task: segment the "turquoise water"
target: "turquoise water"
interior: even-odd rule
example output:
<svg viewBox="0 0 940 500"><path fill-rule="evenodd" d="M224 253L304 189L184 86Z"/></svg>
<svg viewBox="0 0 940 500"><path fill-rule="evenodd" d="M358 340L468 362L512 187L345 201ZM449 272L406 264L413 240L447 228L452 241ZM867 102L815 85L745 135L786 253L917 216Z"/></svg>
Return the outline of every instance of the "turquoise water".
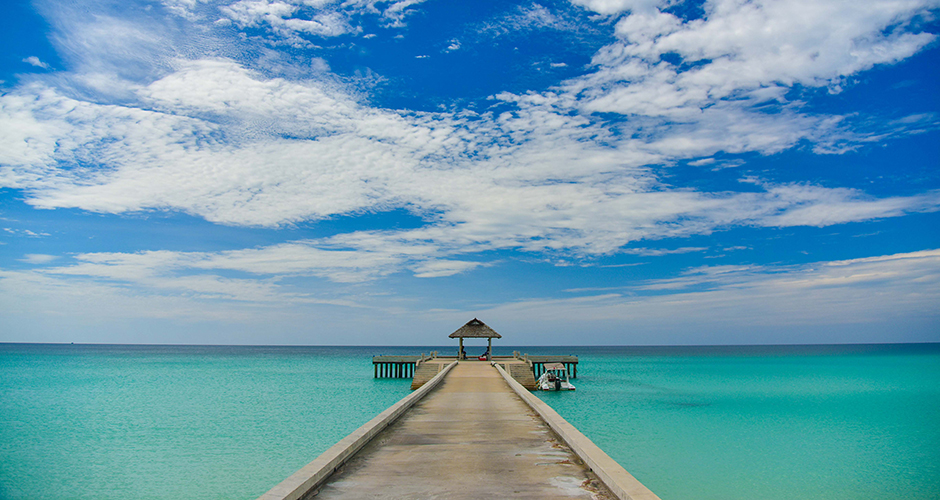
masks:
<svg viewBox="0 0 940 500"><path fill-rule="evenodd" d="M28 346L0 345L0 499L255 499L382 410L410 392L408 384L399 380L373 379L369 349L237 347Z"/></svg>
<svg viewBox="0 0 940 500"><path fill-rule="evenodd" d="M253 499L410 391L408 380L372 379L371 355L427 352L433 348L0 345L0 499ZM940 345L907 346L680 348L571 347L559 348L515 348L535 354L578 354L581 360L576 392L538 394L665 500L940 498Z"/></svg>
<svg viewBox="0 0 940 500"><path fill-rule="evenodd" d="M617 348L606 351L580 347L581 372L576 393L538 393L541 397L664 500L799 499L853 500L879 498L940 499L940 345L915 346L853 346L697 348Z"/></svg>

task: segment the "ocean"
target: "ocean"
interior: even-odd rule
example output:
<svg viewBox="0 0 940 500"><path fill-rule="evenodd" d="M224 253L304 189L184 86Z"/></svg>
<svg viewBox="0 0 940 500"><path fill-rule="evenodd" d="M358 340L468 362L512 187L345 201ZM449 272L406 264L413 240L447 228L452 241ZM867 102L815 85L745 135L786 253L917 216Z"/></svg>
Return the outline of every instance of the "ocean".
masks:
<svg viewBox="0 0 940 500"><path fill-rule="evenodd" d="M577 354L580 358L575 392L537 394L664 500L839 499L897 498L940 499L940 344L899 345L687 347L493 347L496 355L517 350L534 354ZM373 379L371 355L455 351L456 347L316 347L60 345L0 344L0 499L254 499L409 392L410 379Z"/></svg>

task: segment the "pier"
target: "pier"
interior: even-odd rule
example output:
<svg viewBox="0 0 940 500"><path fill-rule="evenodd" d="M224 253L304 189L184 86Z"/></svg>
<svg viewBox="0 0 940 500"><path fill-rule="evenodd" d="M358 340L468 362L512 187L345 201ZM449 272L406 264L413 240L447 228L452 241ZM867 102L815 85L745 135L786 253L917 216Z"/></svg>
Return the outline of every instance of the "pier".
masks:
<svg viewBox="0 0 940 500"><path fill-rule="evenodd" d="M530 382L534 388L533 367L541 362L517 353L502 359L493 357L485 361L433 355L374 360L375 373L413 373L413 392L342 440L257 500L361 499L378 498L430 498L467 499L488 498L660 500L656 496L580 432L529 391L522 382Z"/></svg>
<svg viewBox="0 0 940 500"><path fill-rule="evenodd" d="M428 355L413 356L403 355L384 355L374 356L372 360L375 378L413 378L412 389L416 389L426 382L444 366L458 360L458 356L438 356L436 351ZM578 357L573 355L530 355L516 352L511 356L490 356L491 360L499 364L520 383L530 390L535 388L535 382L544 372L545 365L556 363L564 365L569 377L573 379L577 377ZM420 368L423 363L424 369Z"/></svg>

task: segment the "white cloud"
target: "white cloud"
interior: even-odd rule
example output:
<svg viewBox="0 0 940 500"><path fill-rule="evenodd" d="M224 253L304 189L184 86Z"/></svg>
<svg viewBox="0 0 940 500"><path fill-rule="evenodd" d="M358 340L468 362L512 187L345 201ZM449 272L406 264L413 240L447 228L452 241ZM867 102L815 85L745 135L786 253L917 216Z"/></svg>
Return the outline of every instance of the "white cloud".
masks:
<svg viewBox="0 0 940 500"><path fill-rule="evenodd" d="M615 32L620 37L638 45L645 45L659 37L679 31L682 27L682 21L674 15L653 9L634 12L620 20L616 25Z"/></svg>
<svg viewBox="0 0 940 500"><path fill-rule="evenodd" d="M75 276L166 289L174 288L195 293L229 294L233 300L260 300L265 296L273 296L280 280L291 277L311 277L324 278L336 283L354 283L375 279L395 273L406 267L412 269L416 277L435 277L450 276L487 264L445 258L447 254L438 245L410 242L406 244L373 237L365 232L323 240L296 241L263 247L213 252L144 251L133 253L88 253L75 255L72 263L42 269L49 275ZM33 264L46 264L60 258L56 256L31 254L20 260ZM224 278L219 274L232 273L249 274L254 278L235 279ZM241 299L247 290L252 293Z"/></svg>
<svg viewBox="0 0 940 500"><path fill-rule="evenodd" d="M708 249L707 247L682 247L675 249L664 249L642 248L628 248L623 250L622 252L628 254L646 256L660 256L698 252L702 252Z"/></svg>
<svg viewBox="0 0 940 500"><path fill-rule="evenodd" d="M214 42L203 36L184 40L185 34L174 30L164 22L150 18L136 18L109 12L99 12L92 17L79 5L56 3L54 7L48 9L50 16L49 20L56 28L50 36L68 71L61 73L56 83L67 90L86 97L95 97L102 102L106 102L115 95L125 97L142 81L152 80L153 74L162 71L161 62L190 43L205 44L205 49L213 50Z"/></svg>
<svg viewBox="0 0 940 500"><path fill-rule="evenodd" d="M570 0L573 4L582 6L595 12L606 15L615 15L626 11L641 12L646 12L666 5L669 3L661 0Z"/></svg>
<svg viewBox="0 0 940 500"><path fill-rule="evenodd" d="M416 277L423 278L442 277L455 275L480 266L484 264L477 262L447 260L436 260L432 261L425 261L420 264L414 269Z"/></svg>
<svg viewBox="0 0 940 500"><path fill-rule="evenodd" d="M328 303L347 306L356 306L355 302L336 297L320 298L309 292L298 292L287 286L278 283L280 278L299 275L316 275L321 269L331 269L335 277L341 277L345 269L356 269L356 263L350 264L335 256L325 262L308 255L307 264L300 273L289 256L277 255L280 249L276 247L253 259L245 256L250 250L210 254L193 252L149 251L133 253L103 253L81 254L74 257L75 263L56 267L46 267L34 272L43 275L47 279L112 289L121 288L141 294L169 297L188 297L198 300L220 300L259 304L282 303ZM212 271L242 271L265 275L245 278L234 278L212 273ZM365 259L361 256L352 256L360 262Z"/></svg>
<svg viewBox="0 0 940 500"><path fill-rule="evenodd" d="M648 8L634 12L618 21L616 32L623 40L600 50L593 60L599 70L574 83L572 91L588 92L590 99L583 104L590 110L659 116L692 115L721 99L730 97L755 102L782 99L781 89L797 84L808 86L839 85L842 78L871 68L878 64L893 63L911 56L936 38L931 34L904 30L911 20L937 6L934 0L883 1L867 3L865 9L859 9L857 3L845 0L768 2L739 2L735 0L713 0L705 3L705 18L684 22L671 14ZM701 63L689 69L681 69L659 58L664 54L675 54L685 62Z"/></svg>
<svg viewBox="0 0 940 500"><path fill-rule="evenodd" d="M18 260L31 264L46 264L51 262L59 258L58 256L43 254L25 254L23 258Z"/></svg>
<svg viewBox="0 0 940 500"><path fill-rule="evenodd" d="M212 265L274 270L281 268L269 255L233 256L168 252L144 252L136 254L85 254L72 265L27 271L0 270L0 312L10 319L27 311L39 318L66 318L70 325L93 323L104 313L111 319L146 319L175 318L204 328L205 322L264 324L266 331L278 331L311 322L328 322L343 309L368 307L372 318L383 324L397 324L406 316L411 329L422 330L420 322L434 322L438 316L452 323L465 316L481 315L522 343L578 343L567 332L591 331L593 343L676 343L753 342L935 341L939 316L935 306L940 300L940 249L792 266L714 266L689 269L679 277L626 284L618 292L555 299L548 290L544 296L497 304L487 303L461 310L438 310L436 302L410 301L384 295L352 294L340 288L308 288L302 293L266 274L252 278L228 278L212 274L192 274L192 265L217 256L223 258ZM429 274L462 266L445 263L423 267ZM929 335L910 337L906 329L914 325ZM316 342L333 343L329 337L316 337ZM588 293L592 290L571 290L567 293ZM316 305L333 309L312 310Z"/></svg>
<svg viewBox="0 0 940 500"><path fill-rule="evenodd" d="M30 56L22 60L25 62L33 66L45 69L49 69L50 67L48 64L42 61L36 56Z"/></svg>
<svg viewBox="0 0 940 500"><path fill-rule="evenodd" d="M574 30L579 27L575 24L566 20L540 4L533 3L527 6L518 6L509 12L490 21L483 23L475 28L478 33L492 37L496 37L508 35L516 35L522 32L547 29L554 30Z"/></svg>
<svg viewBox="0 0 940 500"><path fill-rule="evenodd" d="M326 249L317 247L315 242L294 242L263 248L228 251L215 254L202 256L189 266L200 269L233 270L262 275L303 275L325 277L337 282L356 282L389 274L398 270L403 263L408 261L408 256L390 249L368 249L350 250Z"/></svg>
<svg viewBox="0 0 940 500"><path fill-rule="evenodd" d="M250 280L234 280L211 276L197 276L173 280L159 279L134 283L104 280L72 275L58 275L34 271L12 271L0 269L0 313L4 318L3 339L10 341L31 341L67 342L71 341L116 342L141 341L183 343L227 342L232 343L259 342L257 331L264 331L264 341L276 343L277 332L296 331L304 326L297 318L306 314L317 314L324 308L340 308L359 307L356 303L343 298L294 293ZM254 336L245 336L243 341L234 332L246 328L254 331ZM301 340L295 335L291 340L296 344ZM116 334L114 325L123 325Z"/></svg>
<svg viewBox="0 0 940 500"><path fill-rule="evenodd" d="M238 24L241 28L267 25L275 34L288 38L296 34L306 34L324 37L333 37L351 33L356 33L360 30L350 24L348 16L342 12L332 10L320 11L308 16L294 17L305 2L293 2L262 0L241 0L220 9L222 13Z"/></svg>
<svg viewBox="0 0 940 500"><path fill-rule="evenodd" d="M419 229L345 234L327 240L199 258L200 264L247 271L265 257L334 281L361 281L408 269L424 277L441 276L479 266L458 256L498 249L595 255L621 252L630 242L708 233L733 226L824 226L939 209L940 192L877 199L859 191L796 183L759 185L754 192L705 192L668 186L656 166L692 159L691 165L713 166L715 152L775 154L806 140L825 153L844 151L863 143L937 124L931 115L899 120L888 130L856 131L852 117L813 115L783 98L791 84L829 85L865 68L907 57L932 38L906 29L926 5L912 0L874 3L870 11L836 0L816 5L711 1L702 20L682 21L641 2L591 2L597 12L631 11L616 24L617 41L596 54L592 71L546 92L496 95L497 111L424 113L372 107L337 79L322 74L311 80L275 78L224 57L166 58L166 35L156 28L103 16L62 29L61 39L81 58L78 80L119 99L88 99L53 80L33 82L0 96L0 186L23 190L26 202L39 208L73 208L110 213L175 209L223 224L273 227L338 215L403 208L428 219ZM243 0L222 8L237 23L294 33L323 29L324 37L355 29L337 8L397 16L416 2L314 2ZM535 3L512 13L514 27L557 28L566 22ZM684 70L659 58L671 52L700 65ZM114 54L101 52L106 37L120 40ZM114 74L122 66L139 67L149 78L135 78L137 70ZM620 113L629 119L606 121L594 113ZM202 4L182 1L182 6L198 10ZM150 57L160 63L136 64Z"/></svg>
<svg viewBox="0 0 940 500"><path fill-rule="evenodd" d="M426 0L400 0L387 3L391 4L382 12L382 16L387 20L389 27L401 27L405 25L404 20L411 11L408 9L423 2ZM378 9L378 5L383 1L370 0L366 0L371 9Z"/></svg>
<svg viewBox="0 0 940 500"><path fill-rule="evenodd" d="M537 28L553 27L562 23L561 19L559 18L543 6L534 3L528 7L520 7L516 20L517 26L521 26Z"/></svg>
<svg viewBox="0 0 940 500"><path fill-rule="evenodd" d="M609 333L595 333L594 342L660 344L665 343L781 343L860 342L935 341L940 317L935 306L940 302L940 249L867 258L782 267L769 266L755 267L729 266L700 268L689 271L684 278L651 281L639 287L659 292L637 294L611 293L562 299L534 298L474 311L496 322L507 323L523 331L537 331L547 325L572 324L579 330L603 332L606 324L620 326ZM925 337L910 337L905 330L915 324L915 329L933 332ZM631 325L629 331L623 331L623 324Z"/></svg>
<svg viewBox="0 0 940 500"><path fill-rule="evenodd" d="M735 0L714 0L704 3L705 17L686 21L662 11L656 2L599 1L578 2L606 15L627 11L614 28L620 40L599 50L593 57L594 71L564 83L554 92L542 95L543 103L521 95L519 103L531 106L550 106L557 111L576 110L582 113L616 113L626 117L623 133L647 136L651 151L678 158L707 157L720 151L776 153L806 140L814 144L814 152L839 154L857 148L859 144L935 128L928 118L908 130L903 124L882 122L880 129L863 132L865 125L853 122L857 117L806 114L803 102L788 102L786 96L793 86L841 88L847 78L880 64L891 64L913 55L935 39L934 35L919 31L914 20L940 5L934 0L885 1L866 4L865 10L847 0L767 2L739 2Z"/></svg>
<svg viewBox="0 0 940 500"><path fill-rule="evenodd" d="M219 13L235 23L240 28L267 28L275 40L283 40L292 45L309 47L310 43L303 37L308 35L327 38L350 34L358 34L362 32L360 21L363 16L377 16L386 28L400 28L406 26L405 19L413 12L413 8L425 0L403 0L392 2L381 0L349 0L345 1L325 0L240 0L218 7ZM364 36L370 38L375 34Z"/></svg>
<svg viewBox="0 0 940 500"><path fill-rule="evenodd" d="M266 22L270 24L283 24L287 21L284 18L289 16L295 12L298 6L290 3L266 0L241 0L226 6L221 9L228 17L243 26L251 26Z"/></svg>
<svg viewBox="0 0 940 500"><path fill-rule="evenodd" d="M940 211L940 192L931 192L923 195L910 197L896 197L877 199L866 197L861 193L843 189L823 190L817 187L804 185L791 185L771 188L771 192L776 196L792 203L790 208L778 214L770 215L759 221L761 225L774 227L797 226L812 226L821 227L848 222L897 216L907 213ZM808 200L807 206L802 206L802 200Z"/></svg>
<svg viewBox="0 0 940 500"><path fill-rule="evenodd" d="M207 3L207 0L161 0L161 4L170 12L174 14L189 20L196 20L200 17L196 14L196 10L200 3Z"/></svg>
<svg viewBox="0 0 940 500"><path fill-rule="evenodd" d="M42 208L72 207L112 213L154 209L180 210L225 224L272 226L359 211L405 207L418 213L435 213L437 221L417 230L371 234L387 244L419 246L431 240L445 256L504 248L596 254L612 253L632 241L699 234L734 225L782 226L803 225L821 226L937 210L940 193L877 199L857 191L796 184L763 186L764 192L707 193L667 188L646 165L684 156L699 157L725 145L719 131L675 127L673 132L641 139L617 140L605 129L581 117L554 112L551 95L502 96L520 105L516 111L495 116L466 113L419 114L370 108L360 104L334 84L263 78L227 60L179 62L176 71L138 90L143 107L98 105L65 97L47 87L35 86L0 97L4 146L0 151L0 184L30 192L26 202ZM800 138L785 127L758 126L746 116L728 122L741 151L777 152ZM104 165L98 169L62 169L58 165L81 163ZM814 120L792 115L793 122Z"/></svg>
<svg viewBox="0 0 940 500"><path fill-rule="evenodd" d="M25 236L33 238L43 237L51 235L49 233L41 232L38 233L31 230L25 229L2 228L6 233L11 235L18 236Z"/></svg>

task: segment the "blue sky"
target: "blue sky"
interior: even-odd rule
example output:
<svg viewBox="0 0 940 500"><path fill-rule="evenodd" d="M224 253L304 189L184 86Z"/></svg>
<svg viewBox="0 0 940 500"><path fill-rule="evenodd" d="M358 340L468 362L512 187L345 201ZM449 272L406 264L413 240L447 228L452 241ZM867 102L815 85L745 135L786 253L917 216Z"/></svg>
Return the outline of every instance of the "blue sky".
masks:
<svg viewBox="0 0 940 500"><path fill-rule="evenodd" d="M497 2L274 0L53 1L3 2L0 62L0 341L257 344L446 344L446 335L475 316L502 332L506 345L812 343L940 341L940 59L938 1L738 1L576 0L552 2Z"/></svg>

